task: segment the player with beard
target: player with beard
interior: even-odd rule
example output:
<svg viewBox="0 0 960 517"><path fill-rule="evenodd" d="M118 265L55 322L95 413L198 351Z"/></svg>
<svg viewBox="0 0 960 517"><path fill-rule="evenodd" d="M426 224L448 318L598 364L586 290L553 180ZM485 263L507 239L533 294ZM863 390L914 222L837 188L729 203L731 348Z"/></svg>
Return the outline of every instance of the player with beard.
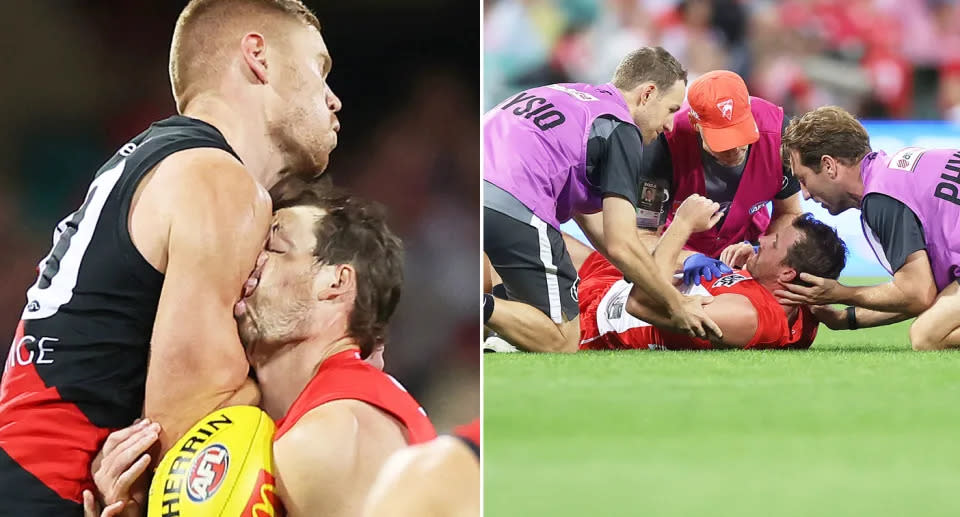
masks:
<svg viewBox="0 0 960 517"><path fill-rule="evenodd" d="M437 434L422 408L393 378L363 361L384 338L385 329L400 297L402 281L402 253L400 240L387 228L383 213L375 205L348 195L306 189L292 199L280 199L266 248L268 256L257 285L238 313L238 328L263 392L261 407L278 422L273 453L280 497L290 517L310 515L359 515L373 480L389 456L399 448L432 440Z"/></svg>
<svg viewBox="0 0 960 517"><path fill-rule="evenodd" d="M400 296L403 264L401 242L388 228L379 206L331 189L320 190L316 185L292 189L274 198L277 209L265 248L266 259L250 281L251 291L237 305L237 327L262 391L261 407L277 424L273 450L277 493L289 516L359 516L374 480L388 458L401 448L430 441L437 436L424 411L396 380L365 360L376 354ZM134 472L153 438L147 423L117 432L121 443L106 452L102 463L93 466L107 471L97 477L100 490L110 493L107 516L131 499L128 485L116 487L123 472Z"/></svg>
<svg viewBox="0 0 960 517"><path fill-rule="evenodd" d="M95 175L82 206L56 226L52 251L40 262L37 282L27 291L27 303L10 351L0 390L0 494L8 514L40 517L81 515L82 489L93 487L88 467L111 430L128 426L142 413L160 424L160 448L168 448L199 419L221 405L257 403L258 397L232 314L270 227L272 209L267 190L284 175L299 171L322 172L337 141L339 100L325 83L332 63L316 18L299 0L192 0L178 18L170 53L170 77L179 115L157 122L123 146Z"/></svg>
<svg viewBox="0 0 960 517"><path fill-rule="evenodd" d="M747 259L745 268L687 288L687 292L713 295L714 301L704 309L723 331L723 339L716 342L674 333L650 324L664 317L612 265L596 252L591 253L581 266L580 303L584 318L581 349L700 349L720 347L735 348L808 348L814 340L818 323L808 307L778 303L772 293L782 285L796 282L801 272L837 279L845 264L846 248L836 231L805 213L769 235L761 237L758 251ZM654 253L656 260L665 271L670 270L687 239L695 232L707 230L719 219L718 204L694 194L680 206L673 223L663 235ZM587 248L568 236L568 245ZM583 256L589 249L578 249L577 255Z"/></svg>

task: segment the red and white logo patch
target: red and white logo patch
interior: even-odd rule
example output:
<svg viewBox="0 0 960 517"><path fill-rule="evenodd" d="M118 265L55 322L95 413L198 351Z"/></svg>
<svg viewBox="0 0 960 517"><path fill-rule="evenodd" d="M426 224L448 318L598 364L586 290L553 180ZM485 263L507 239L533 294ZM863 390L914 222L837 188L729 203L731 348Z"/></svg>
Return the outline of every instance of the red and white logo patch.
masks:
<svg viewBox="0 0 960 517"><path fill-rule="evenodd" d="M221 485L226 476L229 465L229 452L222 444L213 444L202 450L196 457L191 465L187 478L187 493L190 500L197 503L204 502L213 496Z"/></svg>
<svg viewBox="0 0 960 517"><path fill-rule="evenodd" d="M910 147L902 149L892 156L888 165L890 169L895 169L909 172L913 172L918 161L925 151L925 149L917 147Z"/></svg>
<svg viewBox="0 0 960 517"><path fill-rule="evenodd" d="M716 105L724 119L732 120L732 113L734 105L733 99L727 99L720 102Z"/></svg>

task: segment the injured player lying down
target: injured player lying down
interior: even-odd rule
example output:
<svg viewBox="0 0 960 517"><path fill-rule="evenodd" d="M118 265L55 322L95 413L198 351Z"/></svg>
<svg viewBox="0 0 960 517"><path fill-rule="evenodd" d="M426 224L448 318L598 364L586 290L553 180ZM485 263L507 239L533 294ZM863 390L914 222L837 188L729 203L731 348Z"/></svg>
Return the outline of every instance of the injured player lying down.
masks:
<svg viewBox="0 0 960 517"><path fill-rule="evenodd" d="M805 213L775 233L761 237L757 251L746 261L744 268L692 286L678 286L685 294L711 296L714 300L703 308L722 330L722 339L719 343L657 329L656 323L668 317L660 312L602 256L569 236L565 236L580 277L578 304L582 313L580 350L633 349L672 349L747 348L753 349L808 348L815 338L818 323L807 306L780 305L771 293L785 283L796 282L801 272L837 279L845 264L847 248L834 229ZM712 202L700 196L686 200L679 209L675 220L659 241L654 256L661 271L672 276L676 257L691 234L710 226Z"/></svg>

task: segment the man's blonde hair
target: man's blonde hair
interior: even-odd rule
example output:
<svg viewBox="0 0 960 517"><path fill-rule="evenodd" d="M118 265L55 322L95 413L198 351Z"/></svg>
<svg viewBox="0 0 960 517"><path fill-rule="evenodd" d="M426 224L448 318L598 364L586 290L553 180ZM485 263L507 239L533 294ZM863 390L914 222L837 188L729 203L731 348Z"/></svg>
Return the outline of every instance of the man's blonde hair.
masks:
<svg viewBox="0 0 960 517"><path fill-rule="evenodd" d="M232 37L242 37L242 32L257 31L265 34L278 27L282 27L282 22L297 22L320 29L318 18L299 0L191 0L181 13L176 23L171 46L169 66L170 79L174 97L181 112L189 100L191 88L220 72L224 64L224 52Z"/></svg>
<svg viewBox="0 0 960 517"><path fill-rule="evenodd" d="M660 91L664 92L674 85L677 80L687 83L687 72L672 54L661 47L643 47L627 54L621 61L615 71L612 82L617 88L626 91L632 90L640 84L649 81L653 82Z"/></svg>

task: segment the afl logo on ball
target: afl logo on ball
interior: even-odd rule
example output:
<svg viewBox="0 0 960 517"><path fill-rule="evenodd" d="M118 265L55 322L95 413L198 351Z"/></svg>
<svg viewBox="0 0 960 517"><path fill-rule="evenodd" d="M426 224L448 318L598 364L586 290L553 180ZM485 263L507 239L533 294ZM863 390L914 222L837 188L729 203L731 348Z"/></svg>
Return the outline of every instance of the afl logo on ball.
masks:
<svg viewBox="0 0 960 517"><path fill-rule="evenodd" d="M222 444L213 444L202 450L195 458L190 468L187 479L187 494L191 501L198 503L204 502L214 495L222 483L226 476L229 465L229 452Z"/></svg>

